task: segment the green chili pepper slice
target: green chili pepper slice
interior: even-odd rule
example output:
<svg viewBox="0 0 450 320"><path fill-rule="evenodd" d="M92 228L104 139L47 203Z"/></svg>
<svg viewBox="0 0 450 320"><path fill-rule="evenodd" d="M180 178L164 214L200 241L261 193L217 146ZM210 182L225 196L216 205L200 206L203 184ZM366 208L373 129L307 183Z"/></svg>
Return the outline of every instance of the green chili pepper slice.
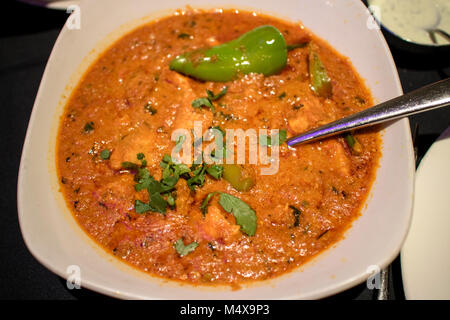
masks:
<svg viewBox="0 0 450 320"><path fill-rule="evenodd" d="M287 62L287 48L285 40L281 32L273 26L265 25L256 28L229 42L209 48L201 49L179 55L170 62L170 69L199 80L208 81L224 82L232 80L236 78L238 74L259 73L266 75L266 76L275 74L281 71L285 66Z"/></svg>
<svg viewBox="0 0 450 320"><path fill-rule="evenodd" d="M317 53L310 47L309 62L309 70L311 82L311 89L318 95L322 97L330 97L332 92L331 80L324 66Z"/></svg>
<svg viewBox="0 0 450 320"><path fill-rule="evenodd" d="M251 189L254 185L254 183L253 179L249 178L242 178L241 169L238 165L230 164L225 164L224 167L223 174L223 178L227 181L238 191L247 191Z"/></svg>
<svg viewBox="0 0 450 320"><path fill-rule="evenodd" d="M353 155L359 155L362 153L363 149L361 144L352 133L347 133L344 137L346 142L350 149Z"/></svg>

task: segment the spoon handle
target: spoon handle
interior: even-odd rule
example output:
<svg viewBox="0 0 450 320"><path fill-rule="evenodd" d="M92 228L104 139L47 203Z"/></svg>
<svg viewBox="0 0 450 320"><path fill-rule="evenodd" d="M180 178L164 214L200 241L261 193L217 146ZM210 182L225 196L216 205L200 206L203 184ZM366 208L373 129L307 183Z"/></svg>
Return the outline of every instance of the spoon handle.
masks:
<svg viewBox="0 0 450 320"><path fill-rule="evenodd" d="M450 42L450 35L448 33L441 29L435 29L435 31L434 32L441 35L443 37L448 41Z"/></svg>
<svg viewBox="0 0 450 320"><path fill-rule="evenodd" d="M293 137L287 140L288 146L294 146L302 143L309 142L341 133L373 125L411 115L450 105L450 78L443 80L418 89L407 94L400 96L354 114Z"/></svg>

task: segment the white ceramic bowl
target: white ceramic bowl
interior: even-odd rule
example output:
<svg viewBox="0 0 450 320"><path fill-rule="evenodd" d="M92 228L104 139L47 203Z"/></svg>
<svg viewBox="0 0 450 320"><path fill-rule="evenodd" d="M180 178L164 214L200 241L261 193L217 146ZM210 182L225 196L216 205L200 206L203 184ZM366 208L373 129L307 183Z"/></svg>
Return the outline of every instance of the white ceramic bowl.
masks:
<svg viewBox="0 0 450 320"><path fill-rule="evenodd" d="M344 290L365 281L373 270L385 267L397 256L409 228L413 194L414 162L408 120L397 121L383 130L383 153L375 182L361 216L338 244L298 270L273 280L254 284L234 292L227 288L202 288L174 283L152 277L122 263L105 252L82 231L66 206L58 185L55 167L55 145L58 122L68 95L91 62L113 41L128 31L143 23L168 14L189 4L194 8L227 8L248 9L295 21L301 20L307 27L351 60L378 102L392 98L402 93L394 62L383 37L360 0L280 0L276 1L266 0L181 0L165 1L129 0L81 1L81 29L69 30L66 23L56 42L44 73L31 116L21 159L18 187L18 207L21 230L27 246L36 259L64 279L72 274L71 264L81 268L81 286L109 295L121 298L174 299L236 299L321 298Z"/></svg>

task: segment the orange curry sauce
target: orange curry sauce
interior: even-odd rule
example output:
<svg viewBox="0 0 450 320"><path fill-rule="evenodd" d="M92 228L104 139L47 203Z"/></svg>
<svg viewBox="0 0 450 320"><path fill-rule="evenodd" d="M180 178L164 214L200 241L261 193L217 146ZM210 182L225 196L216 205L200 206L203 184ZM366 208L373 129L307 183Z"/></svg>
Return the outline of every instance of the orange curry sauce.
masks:
<svg viewBox="0 0 450 320"><path fill-rule="evenodd" d="M139 214L134 210L135 199L148 200L148 193L134 190L134 175L120 166L125 161L139 163L135 154L144 152L149 172L159 181L162 173L160 161L172 149L171 132L176 128L189 128L191 119L203 120L203 127L287 129L288 137L371 106L372 100L370 93L348 60L304 27L266 16L230 11L216 12L188 11L183 14L176 14L140 27L118 40L94 62L71 95L61 119L57 144L57 164L61 187L68 205L79 224L92 238L114 256L153 275L194 284L223 284L235 287L250 281L269 279L293 270L338 241L357 216L373 182L380 153L380 141L378 132L366 130L355 134L363 150L355 156L341 137L299 146L295 149L281 145L279 171L274 175L259 175L259 165L244 165L246 174L254 179L255 185L248 192L238 192L224 179L217 180L207 176L204 185L192 192L181 178L176 185L176 208L167 210L166 215L155 212ZM319 55L332 81L332 96L328 99L319 97L311 91L308 67L308 47L290 50L287 65L280 74L266 77L259 74L250 74L226 83L201 82L169 70L169 62L179 53L226 42L258 26L271 24L282 32L288 44L312 41L317 45ZM217 197L212 198L207 214L203 215L199 207L206 196L213 191L225 192L239 198L251 206L257 216L257 229L254 236L249 236L241 231L233 216L218 205ZM218 93L226 85L229 90L215 106L215 114L207 108L194 109L191 104L194 99L205 96L206 89ZM187 244L195 241L200 245L192 252L180 258L173 245L180 238ZM302 211L297 224L290 205ZM99 154L106 149L111 151L110 158L104 161Z"/></svg>

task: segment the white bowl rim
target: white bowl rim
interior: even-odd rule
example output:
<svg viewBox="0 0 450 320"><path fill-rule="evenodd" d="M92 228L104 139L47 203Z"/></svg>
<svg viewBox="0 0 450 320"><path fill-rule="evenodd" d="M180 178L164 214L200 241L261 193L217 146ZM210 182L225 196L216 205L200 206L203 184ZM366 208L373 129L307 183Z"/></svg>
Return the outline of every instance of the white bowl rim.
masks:
<svg viewBox="0 0 450 320"><path fill-rule="evenodd" d="M25 244L33 256L42 264L54 273L63 278L67 278L67 274L62 270L54 267L40 252L29 240L27 233L23 226L24 214L24 210L23 206L24 200L24 195L21 187L24 183L24 162L25 152L29 146L31 138L31 132L27 129L19 171L17 190L17 201L19 221L21 230ZM307 294L306 298L313 299L326 297L350 288L366 280L369 275L362 273L339 283L331 288L321 288L313 292ZM148 297L125 292L118 294L113 287L102 286L94 281L87 280L83 280L83 287L111 296L121 298L146 298ZM412 178L414 175L414 167L412 146L408 119L402 119L395 122L395 124L401 125L407 138L406 145L408 157L408 165ZM378 40L383 47L387 58L390 62L393 74L395 78L396 90L401 95L402 90L396 67L388 46L381 32L377 32ZM391 254L383 259L374 263L382 268L388 266L399 253L402 245L406 237L411 219L409 218L408 223L401 236L402 240L391 250ZM38 100L42 93L43 86L41 82L29 121L29 129L35 120L36 106ZM59 35L50 55L49 60L50 61L58 47L62 37L67 30L63 28ZM407 190L412 194L414 184L410 183ZM366 7L358 0L349 0L354 2L361 7ZM406 211L412 212L412 198L411 203L407 206ZM286 297L289 299L303 298L303 295ZM48 68L47 64L42 79L46 79ZM239 5L233 5L233 7L239 7ZM88 1L82 2L82 5Z"/></svg>

